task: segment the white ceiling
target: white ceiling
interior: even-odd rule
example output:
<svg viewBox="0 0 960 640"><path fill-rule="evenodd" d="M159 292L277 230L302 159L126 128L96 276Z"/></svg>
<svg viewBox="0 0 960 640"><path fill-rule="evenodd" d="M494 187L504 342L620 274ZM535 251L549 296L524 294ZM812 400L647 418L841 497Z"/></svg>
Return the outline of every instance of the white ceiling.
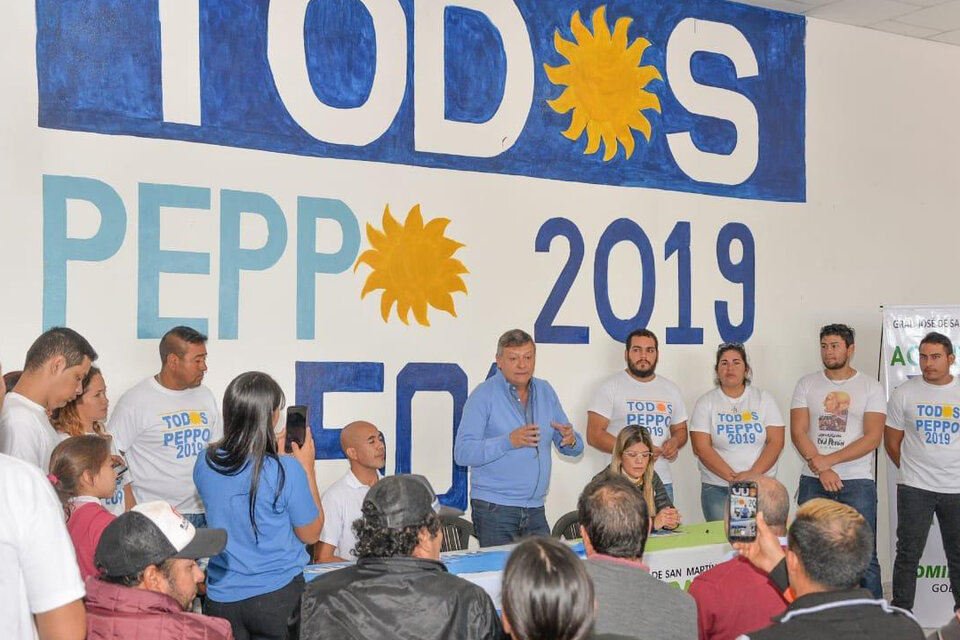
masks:
<svg viewBox="0 0 960 640"><path fill-rule="evenodd" d="M744 4L765 7L835 22L858 26L956 45L960 45L960 0L736 0Z"/></svg>

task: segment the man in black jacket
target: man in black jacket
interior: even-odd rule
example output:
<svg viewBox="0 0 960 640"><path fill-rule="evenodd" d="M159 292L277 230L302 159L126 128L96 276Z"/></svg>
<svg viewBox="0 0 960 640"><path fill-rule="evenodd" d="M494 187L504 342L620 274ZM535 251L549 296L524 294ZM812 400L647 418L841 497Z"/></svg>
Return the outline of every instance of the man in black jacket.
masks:
<svg viewBox="0 0 960 640"><path fill-rule="evenodd" d="M437 499L425 478L412 475L393 475L378 481L367 493L362 506L362 518L355 522L357 564L321 576L306 586L302 602L301 640L384 638L429 640L436 639L491 640L503 638L499 618L490 597L480 587L449 573L439 560L442 538L441 522L434 508Z"/></svg>
<svg viewBox="0 0 960 640"><path fill-rule="evenodd" d="M737 549L757 566L766 571L781 588L786 589L786 577L796 597L784 614L776 618L773 626L742 636L737 640L822 640L826 638L861 638L873 640L924 640L923 630L909 612L891 606L884 600L874 599L868 590L857 587L871 560L874 534L864 518L853 508L827 499L817 498L802 504L788 532L788 545L785 553L774 535L759 515L757 541L748 545L738 544Z"/></svg>

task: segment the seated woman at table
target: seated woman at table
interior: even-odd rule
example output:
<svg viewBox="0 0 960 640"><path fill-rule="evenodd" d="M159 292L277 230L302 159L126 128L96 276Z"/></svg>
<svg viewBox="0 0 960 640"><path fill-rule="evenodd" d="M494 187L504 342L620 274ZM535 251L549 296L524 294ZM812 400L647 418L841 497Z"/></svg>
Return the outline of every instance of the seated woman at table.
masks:
<svg viewBox="0 0 960 640"><path fill-rule="evenodd" d="M284 450L285 431L284 396L278 384L268 374L248 371L234 379L224 392L222 417L224 422L223 439L212 444L196 461L193 478L205 505L209 527L227 529L227 546L219 555L210 558L207 574L207 614L228 619L236 638L284 639L298 629L300 602L304 586L303 570L309 558L304 545L317 542L323 523L323 513L314 470L315 449L309 428L302 448L292 443L293 456L277 455Z"/></svg>
<svg viewBox="0 0 960 640"><path fill-rule="evenodd" d="M784 420L771 394L750 385L750 368L744 346L739 343L723 343L717 348L715 368L715 388L699 398L690 419L689 426L692 447L701 471L701 505L706 522L724 520L730 482L760 475L776 476L778 458L784 445L785 433Z"/></svg>
<svg viewBox="0 0 960 640"><path fill-rule="evenodd" d="M611 464L593 479L605 474L622 475L641 489L648 508L648 512L656 515L652 518L654 530L667 529L675 529L681 522L680 514L671 501L658 474L654 470L653 444L648 430L638 426L627 426L620 431L613 449Z"/></svg>

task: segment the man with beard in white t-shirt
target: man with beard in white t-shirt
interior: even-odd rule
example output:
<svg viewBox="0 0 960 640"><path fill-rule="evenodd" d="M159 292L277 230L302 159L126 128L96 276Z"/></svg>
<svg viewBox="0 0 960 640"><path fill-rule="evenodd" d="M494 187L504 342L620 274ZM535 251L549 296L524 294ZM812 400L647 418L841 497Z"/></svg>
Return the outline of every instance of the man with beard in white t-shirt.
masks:
<svg viewBox="0 0 960 640"><path fill-rule="evenodd" d="M882 598L880 569L876 554L877 489L874 476L875 452L882 438L886 407L883 389L877 380L868 377L849 366L855 350L853 329L843 324L829 324L820 330L820 351L824 369L801 378L797 383L791 404L790 425L792 441L807 464L800 477L797 499L799 505L818 497L834 500L854 508L864 517L874 533L872 560L861 582L878 599Z"/></svg>
<svg viewBox="0 0 960 640"><path fill-rule="evenodd" d="M128 509L136 503L159 500L166 501L196 527L206 527L205 510L193 481L193 469L196 458L205 451L209 443L222 438L222 424L214 395L202 382L207 366L206 336L187 326L178 326L168 331L161 340L159 348L162 365L160 373L144 380L126 392L117 403L107 429L113 436L129 467L131 482L128 486L127 503Z"/></svg>
<svg viewBox="0 0 960 640"><path fill-rule="evenodd" d="M677 457L679 451L687 441L687 413L679 388L671 381L655 374L658 358L658 339L654 333L646 329L636 329L626 337L624 357L627 367L604 381L597 390L588 408L587 443L605 454L612 453L617 434L626 426L639 426L647 429L653 442L656 459L655 468L672 502L674 498L670 465Z"/></svg>
<svg viewBox="0 0 960 640"><path fill-rule="evenodd" d="M897 507L898 515L896 557L893 569L893 605L912 611L915 597L917 570L935 514L938 520L956 609L960 610L960 383L949 371L956 358L952 341L942 333L930 332L922 339L919 349L919 362L923 377L908 380L894 390L889 400L885 433L885 447L892 460L899 468L897 491Z"/></svg>
<svg viewBox="0 0 960 640"><path fill-rule="evenodd" d="M75 331L64 327L54 327L39 336L27 351L23 372L0 412L0 452L25 461L41 469L44 475L48 473L50 455L61 439L49 421L49 413L64 406L82 392L82 383L97 355L88 341Z"/></svg>

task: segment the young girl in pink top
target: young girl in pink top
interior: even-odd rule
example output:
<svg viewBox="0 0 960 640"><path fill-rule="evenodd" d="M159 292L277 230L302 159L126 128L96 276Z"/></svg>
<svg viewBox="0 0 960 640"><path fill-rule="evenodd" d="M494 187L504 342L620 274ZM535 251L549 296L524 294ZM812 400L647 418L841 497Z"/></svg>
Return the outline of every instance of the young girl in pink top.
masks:
<svg viewBox="0 0 960 640"><path fill-rule="evenodd" d="M81 435L66 439L55 448L51 456L49 479L54 486L63 504L67 520L67 528L74 546L82 578L100 575L93 562L96 548L103 530L115 517L100 504L100 499L111 497L116 489L116 476L110 449L110 441L97 435Z"/></svg>

